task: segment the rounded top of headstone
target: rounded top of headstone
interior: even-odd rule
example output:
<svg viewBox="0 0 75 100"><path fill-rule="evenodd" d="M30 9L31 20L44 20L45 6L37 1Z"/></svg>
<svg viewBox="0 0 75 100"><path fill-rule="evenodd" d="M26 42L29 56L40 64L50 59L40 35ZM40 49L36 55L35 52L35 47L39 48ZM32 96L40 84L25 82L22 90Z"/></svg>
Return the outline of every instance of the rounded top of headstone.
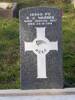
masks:
<svg viewBox="0 0 75 100"><path fill-rule="evenodd" d="M31 7L23 8L18 11L22 12L21 11L29 10L38 9L36 10L43 9L41 10L49 9L53 10L51 9L56 10L60 10L60 8L54 7L50 7L44 6L46 7L42 6L44 7Z"/></svg>

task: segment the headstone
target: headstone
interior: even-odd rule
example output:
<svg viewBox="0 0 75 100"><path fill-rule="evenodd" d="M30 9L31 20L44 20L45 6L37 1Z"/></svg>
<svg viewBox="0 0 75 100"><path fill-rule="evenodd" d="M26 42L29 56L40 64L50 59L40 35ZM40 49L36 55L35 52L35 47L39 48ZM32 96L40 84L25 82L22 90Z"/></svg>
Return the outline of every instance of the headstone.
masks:
<svg viewBox="0 0 75 100"><path fill-rule="evenodd" d="M12 3L4 2L0 2L0 17L7 18L11 18L16 17L16 13L17 3Z"/></svg>
<svg viewBox="0 0 75 100"><path fill-rule="evenodd" d="M63 88L63 75L62 58L62 51L61 34L62 34L61 27L61 10L56 8L41 7L37 7L35 8L28 8L20 10L20 44L21 62L21 88L24 89L39 89L56 88Z"/></svg>
<svg viewBox="0 0 75 100"><path fill-rule="evenodd" d="M73 5L74 5L74 9L75 7L75 0L71 0Z"/></svg>

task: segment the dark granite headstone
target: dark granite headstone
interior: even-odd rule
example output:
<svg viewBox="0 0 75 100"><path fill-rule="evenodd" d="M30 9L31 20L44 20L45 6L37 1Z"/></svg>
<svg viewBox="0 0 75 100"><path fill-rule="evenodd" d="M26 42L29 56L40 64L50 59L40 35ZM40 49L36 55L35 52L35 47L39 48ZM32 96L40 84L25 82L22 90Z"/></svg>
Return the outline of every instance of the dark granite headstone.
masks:
<svg viewBox="0 0 75 100"><path fill-rule="evenodd" d="M24 89L40 89L57 88L63 88L63 75L62 58L62 54L61 50L62 46L61 39L61 10L60 10L56 8L40 7L36 8L38 7L34 8L28 8L20 10L20 44L21 62L21 88Z"/></svg>

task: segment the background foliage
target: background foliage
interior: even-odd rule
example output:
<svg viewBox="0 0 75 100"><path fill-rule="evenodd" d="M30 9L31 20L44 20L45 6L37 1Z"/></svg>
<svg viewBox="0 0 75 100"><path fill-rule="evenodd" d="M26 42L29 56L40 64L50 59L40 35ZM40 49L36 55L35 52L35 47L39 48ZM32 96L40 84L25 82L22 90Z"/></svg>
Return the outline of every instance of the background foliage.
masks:
<svg viewBox="0 0 75 100"><path fill-rule="evenodd" d="M18 29L19 31L18 26L18 20L16 19L9 20L7 19L0 19L1 20L0 23L0 88L5 88L5 85L8 89L9 87L11 88L15 87L17 88L19 84L17 84L19 81L19 69L20 71L19 66L19 34ZM8 85L9 84L11 85Z"/></svg>
<svg viewBox="0 0 75 100"><path fill-rule="evenodd" d="M20 88L20 77L19 79L20 72L20 68L19 51L19 22L17 17L15 20L15 18L8 20L10 19L6 19L0 18L0 87L1 89L6 88ZM70 4L70 0L21 0L17 0L19 9L23 7L40 6L50 6L48 7L54 6L62 8L63 12L62 24L63 36L63 58L64 64L63 62L64 68L65 85L66 88L67 86L71 87L75 86L75 8L74 10L73 5ZM6 0L8 1L12 1L13 0Z"/></svg>

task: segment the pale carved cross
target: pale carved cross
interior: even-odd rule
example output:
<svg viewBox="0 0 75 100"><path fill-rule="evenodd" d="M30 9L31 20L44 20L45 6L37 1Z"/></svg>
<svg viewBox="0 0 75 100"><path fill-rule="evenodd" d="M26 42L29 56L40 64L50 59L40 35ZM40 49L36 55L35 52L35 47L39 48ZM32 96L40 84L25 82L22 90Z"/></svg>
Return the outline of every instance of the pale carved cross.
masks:
<svg viewBox="0 0 75 100"><path fill-rule="evenodd" d="M35 38L32 42L28 42L24 41L25 52L29 51L33 51L37 56L37 78L47 78L46 69L46 56L49 51L54 50L58 51L58 41L49 41L45 36L45 27L36 27L36 40Z"/></svg>

